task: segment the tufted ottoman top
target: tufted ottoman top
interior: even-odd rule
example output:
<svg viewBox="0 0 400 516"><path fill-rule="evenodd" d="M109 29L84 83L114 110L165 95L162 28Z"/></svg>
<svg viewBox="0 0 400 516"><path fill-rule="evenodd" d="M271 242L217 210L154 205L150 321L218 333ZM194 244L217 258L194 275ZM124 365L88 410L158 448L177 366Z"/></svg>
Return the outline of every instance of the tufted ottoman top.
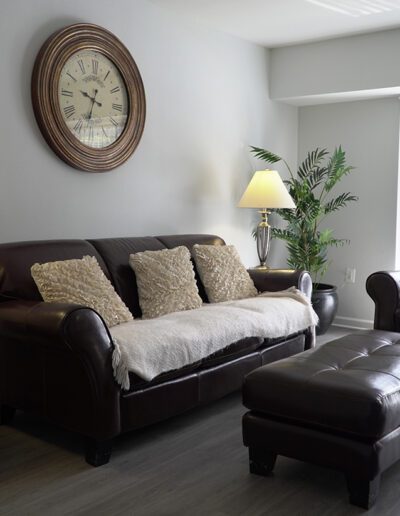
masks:
<svg viewBox="0 0 400 516"><path fill-rule="evenodd" d="M289 358L258 368L246 377L243 389L243 403L249 409L304 425L312 425L367 438L375 439L387 434L400 425L400 334L383 331L371 330L350 335Z"/></svg>

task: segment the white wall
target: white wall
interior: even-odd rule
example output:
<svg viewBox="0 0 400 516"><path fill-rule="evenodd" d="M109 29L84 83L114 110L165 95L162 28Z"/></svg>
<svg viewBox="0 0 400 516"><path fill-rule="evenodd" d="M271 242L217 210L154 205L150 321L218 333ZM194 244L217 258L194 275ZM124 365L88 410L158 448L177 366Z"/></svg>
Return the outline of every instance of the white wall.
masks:
<svg viewBox="0 0 400 516"><path fill-rule="evenodd" d="M400 46L400 29L384 31L335 39L319 42L273 49L271 53L270 82L271 98L297 102L301 102L301 97L324 95L347 92L361 94L370 90L376 95L395 93L391 88L396 88L397 94L400 90L400 68L398 64L398 50ZM388 90L381 92L375 90Z"/></svg>
<svg viewBox="0 0 400 516"><path fill-rule="evenodd" d="M336 238L347 238L351 241L350 245L332 249L329 254L332 263L326 276L325 281L339 286L339 307L337 323L363 327L373 319L373 304L365 291L365 282L368 275L377 270L394 269L396 257L396 236L399 130L399 101L395 98L305 107L299 109L299 161L304 159L307 152L317 147L324 147L333 152L334 147L341 144L346 152L348 163L357 168L339 184L335 193L349 191L359 196L359 201L330 216L326 223L327 227L334 228ZM355 284L343 284L346 267L355 267L357 271Z"/></svg>
<svg viewBox="0 0 400 516"><path fill-rule="evenodd" d="M0 103L3 125L0 142L0 242L37 239L159 234L191 232L212 232L237 245L247 265L256 263L255 244L250 234L255 216L249 211L236 209L236 204L256 165L248 151L248 145L266 146L285 156L292 164L297 161L297 108L270 102L268 92L268 50L186 21L144 0L94 1L68 0L2 0L0 7L0 67L2 74ZM69 24L83 21L99 24L114 32L127 46L136 60L144 82L147 101L147 120L141 143L132 158L120 168L104 174L92 174L74 170L58 159L48 147L36 126L30 100L30 78L35 57L44 40L55 30Z"/></svg>

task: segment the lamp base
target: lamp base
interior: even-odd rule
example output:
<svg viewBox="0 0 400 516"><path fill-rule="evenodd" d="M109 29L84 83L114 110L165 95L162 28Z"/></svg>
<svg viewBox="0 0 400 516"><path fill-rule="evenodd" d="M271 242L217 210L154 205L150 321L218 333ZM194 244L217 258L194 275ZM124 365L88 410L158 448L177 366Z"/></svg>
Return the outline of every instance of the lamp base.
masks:
<svg viewBox="0 0 400 516"><path fill-rule="evenodd" d="M261 220L257 227L256 237L257 239L257 251L260 262L260 268L267 268L266 261L268 254L270 246L270 238L271 228L268 222L268 214L270 213L267 209L263 209L258 212L261 214Z"/></svg>
<svg viewBox="0 0 400 516"><path fill-rule="evenodd" d="M270 270L271 268L267 265L261 265L261 264L251 268L253 270Z"/></svg>

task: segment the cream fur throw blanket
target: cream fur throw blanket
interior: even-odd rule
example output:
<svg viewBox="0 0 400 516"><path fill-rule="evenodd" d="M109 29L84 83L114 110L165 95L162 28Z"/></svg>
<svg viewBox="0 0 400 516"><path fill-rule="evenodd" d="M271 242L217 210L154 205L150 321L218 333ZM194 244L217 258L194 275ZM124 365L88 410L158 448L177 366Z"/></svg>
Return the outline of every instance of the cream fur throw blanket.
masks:
<svg viewBox="0 0 400 516"><path fill-rule="evenodd" d="M149 382L161 373L179 368L198 361L220 350L241 339L248 337L275 338L284 337L317 325L318 319L307 297L292 286L288 290L277 292L265 292L253 298L204 305L200 308L186 311L172 313L153 319L143 320L139 319L112 327L110 331L115 346L113 354L113 364L115 379L125 389L129 389L130 385L128 372L132 372Z"/></svg>

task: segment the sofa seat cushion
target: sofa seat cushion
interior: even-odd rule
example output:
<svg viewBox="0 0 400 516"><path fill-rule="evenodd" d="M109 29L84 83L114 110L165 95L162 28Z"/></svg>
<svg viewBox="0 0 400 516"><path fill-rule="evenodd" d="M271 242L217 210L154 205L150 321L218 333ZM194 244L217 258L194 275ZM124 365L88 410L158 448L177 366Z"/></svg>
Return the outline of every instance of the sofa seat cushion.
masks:
<svg viewBox="0 0 400 516"><path fill-rule="evenodd" d="M280 338L306 329L316 324L317 318L308 300L298 291L287 291L278 296L277 293L266 293L255 298L231 301L223 303L205 305L198 309L168 314L154 319L138 320L111 328L111 333L115 347L113 354L113 365L116 381L126 390L130 389L129 372L133 372L147 381L151 381L160 374L193 364L227 347L232 343L248 337L269 338Z"/></svg>
<svg viewBox="0 0 400 516"><path fill-rule="evenodd" d="M194 364L190 364L180 369L166 372L159 375L149 382L133 373L129 373L130 383L130 388L128 392L133 392L157 385L165 382L183 377L193 372L197 372L221 365L245 356L256 351L260 353L262 362L263 363L274 361L285 356L275 356L274 351L278 350L278 355L282 355L282 350L277 348L284 343L294 343L293 350L288 345L288 352L286 356L296 353L304 349L304 337L303 332L299 332L284 338L276 338L264 339L253 337L242 339Z"/></svg>
<svg viewBox="0 0 400 516"><path fill-rule="evenodd" d="M244 405L253 411L288 420L298 424L311 425L369 439L380 438L400 426L400 334L390 332L371 330L350 335L281 361L261 367L246 377L243 390Z"/></svg>
<svg viewBox="0 0 400 516"><path fill-rule="evenodd" d="M147 381L140 377L134 373L129 373L130 381L130 387L129 392L136 391L185 376L190 373L219 365L222 363L239 358L263 347L264 343L263 339L256 337L245 338L233 343L229 346L216 352L209 356L195 363L187 365L187 366L160 374L151 381Z"/></svg>

